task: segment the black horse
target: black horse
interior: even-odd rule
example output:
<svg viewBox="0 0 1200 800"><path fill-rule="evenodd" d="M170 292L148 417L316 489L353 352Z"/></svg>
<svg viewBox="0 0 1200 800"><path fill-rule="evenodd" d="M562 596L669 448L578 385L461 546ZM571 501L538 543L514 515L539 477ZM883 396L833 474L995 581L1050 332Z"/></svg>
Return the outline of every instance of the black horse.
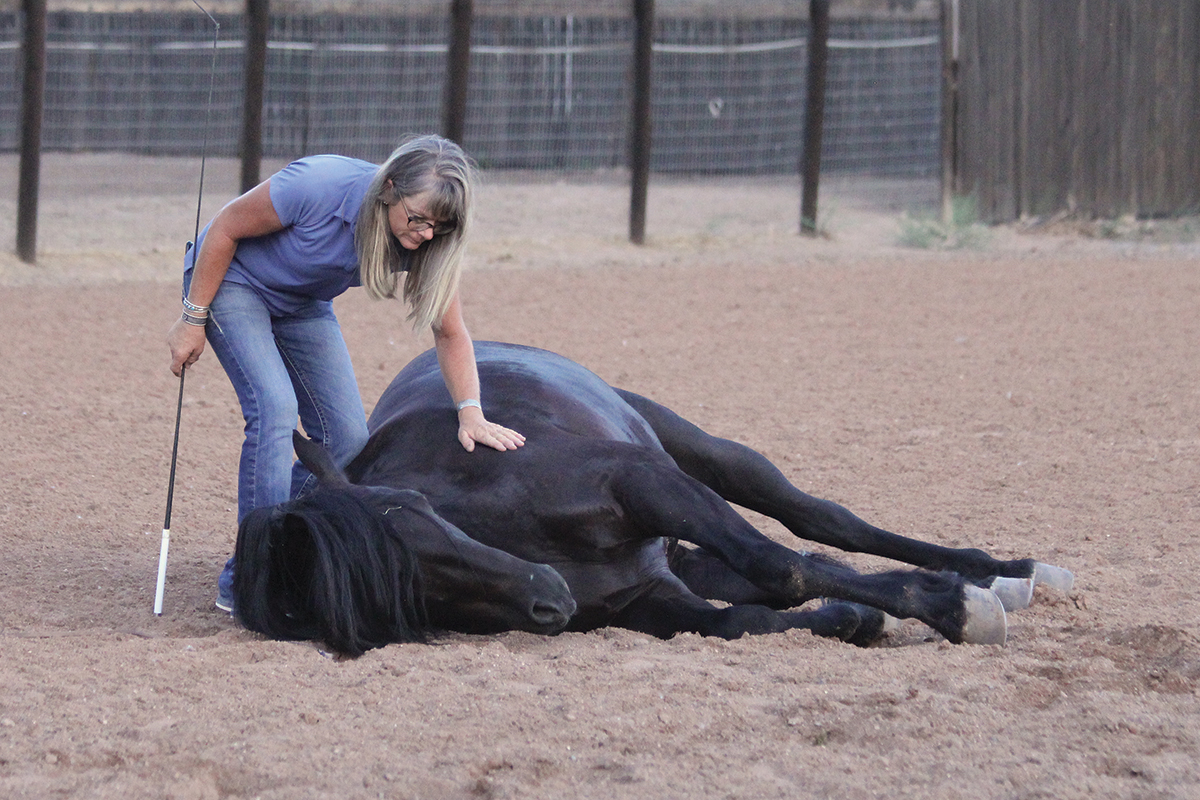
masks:
<svg viewBox="0 0 1200 800"><path fill-rule="evenodd" d="M432 351L414 359L387 388L370 418L371 440L342 475L319 446L296 434L296 452L320 479L321 489L305 497L248 515L239 532L234 590L238 616L246 627L275 638L323 640L331 649L354 655L390 642L421 640L427 628L469 632L590 630L611 624L665 637L686 631L728 638L799 628L865 645L881 637L889 618L918 618L955 643L1004 643L1005 611L1027 606L1036 582L1068 590L1071 573L1030 559L1000 561L977 549L953 549L899 536L869 525L842 507L798 491L765 457L742 445L708 435L670 410L639 395L613 388L587 369L551 352L509 344L479 342L476 352L488 418L527 434L525 447L502 453L479 447L472 454L455 445L456 416ZM729 503L773 516L799 537L845 550L886 557L922 568L864 575L830 558L789 549L758 533ZM827 601L807 610L793 610L818 597Z"/></svg>

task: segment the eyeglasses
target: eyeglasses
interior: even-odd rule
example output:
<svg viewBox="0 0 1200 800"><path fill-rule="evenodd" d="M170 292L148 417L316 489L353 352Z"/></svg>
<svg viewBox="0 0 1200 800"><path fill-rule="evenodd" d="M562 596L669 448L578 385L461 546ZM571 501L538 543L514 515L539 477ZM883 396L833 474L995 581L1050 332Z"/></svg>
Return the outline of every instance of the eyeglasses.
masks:
<svg viewBox="0 0 1200 800"><path fill-rule="evenodd" d="M434 236L440 236L454 231L457 226L457 220L439 221L432 221L426 218L413 215L409 210L402 196L397 195L406 214L410 232L422 232L432 229Z"/></svg>

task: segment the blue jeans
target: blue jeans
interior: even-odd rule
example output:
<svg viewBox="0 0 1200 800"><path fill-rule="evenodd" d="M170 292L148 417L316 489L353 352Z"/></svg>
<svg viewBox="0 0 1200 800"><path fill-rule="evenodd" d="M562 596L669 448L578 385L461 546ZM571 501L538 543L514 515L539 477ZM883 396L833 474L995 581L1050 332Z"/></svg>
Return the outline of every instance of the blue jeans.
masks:
<svg viewBox="0 0 1200 800"><path fill-rule="evenodd" d="M256 291L249 286L225 281L212 302L206 333L210 346L233 384L245 419L245 438L241 453L238 480L238 524L253 509L287 501L310 489L315 479L303 465L294 461L292 435L298 417L307 436L324 445L340 468L346 466L367 442L366 416L347 349L330 302L314 300L287 316L273 316ZM221 583L232 579L232 558L221 575Z"/></svg>

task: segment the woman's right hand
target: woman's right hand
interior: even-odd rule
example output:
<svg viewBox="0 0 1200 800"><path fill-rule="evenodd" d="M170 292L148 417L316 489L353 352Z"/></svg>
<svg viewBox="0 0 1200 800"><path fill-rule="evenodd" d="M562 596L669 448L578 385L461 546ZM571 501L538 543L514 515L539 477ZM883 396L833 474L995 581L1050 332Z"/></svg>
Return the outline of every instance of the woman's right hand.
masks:
<svg viewBox="0 0 1200 800"><path fill-rule="evenodd" d="M270 198L270 179L226 204L209 225L207 233L193 262L193 273L188 292L191 302L210 307L229 268L240 239L266 235L284 229ZM190 325L179 318L168 332L167 341L171 351L171 370L177 377L183 368L197 362L205 346L205 327Z"/></svg>
<svg viewBox="0 0 1200 800"><path fill-rule="evenodd" d="M204 349L206 340L204 327L188 324L180 317L170 329L167 336L167 342L171 351L171 370L176 376L180 376L184 366L190 366L197 361Z"/></svg>

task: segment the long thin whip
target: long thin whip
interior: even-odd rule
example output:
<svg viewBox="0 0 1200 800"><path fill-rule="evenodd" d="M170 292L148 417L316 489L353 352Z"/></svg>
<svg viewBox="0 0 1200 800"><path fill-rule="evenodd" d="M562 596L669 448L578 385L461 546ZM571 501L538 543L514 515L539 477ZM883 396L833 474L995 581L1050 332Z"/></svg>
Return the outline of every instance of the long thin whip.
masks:
<svg viewBox="0 0 1200 800"><path fill-rule="evenodd" d="M162 613L170 535L171 520L177 461L186 365L181 365L177 408L163 531L161 540L154 606L154 614L160 617ZM216 19L195 0L194 4L213 24L213 37L209 87L202 144L202 153L194 235L191 248L192 266L194 270L197 255L206 161L214 88L220 26Z"/></svg>
<svg viewBox="0 0 1200 800"><path fill-rule="evenodd" d="M154 614L161 616L162 612L170 534L171 518L177 459L186 367L181 367L176 418L174 432L174 440L172 452L164 525L161 539L154 607Z"/></svg>

